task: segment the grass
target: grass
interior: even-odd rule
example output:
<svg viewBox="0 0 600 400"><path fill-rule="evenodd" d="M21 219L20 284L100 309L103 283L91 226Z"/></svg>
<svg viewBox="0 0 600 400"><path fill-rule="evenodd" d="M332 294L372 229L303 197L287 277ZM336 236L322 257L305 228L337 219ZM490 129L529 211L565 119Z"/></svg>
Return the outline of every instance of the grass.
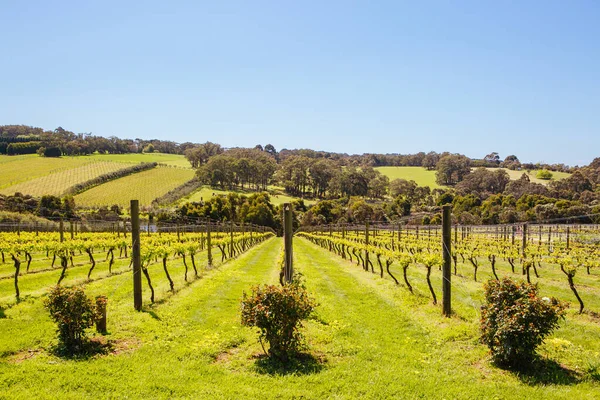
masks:
<svg viewBox="0 0 600 400"><path fill-rule="evenodd" d="M135 153L131 154L95 154L85 157L100 161L108 161L126 163L156 162L172 166L180 167L191 168L190 164L187 160L184 155L159 153Z"/></svg>
<svg viewBox="0 0 600 400"><path fill-rule="evenodd" d="M391 181L395 179L400 179L413 180L420 186L428 186L432 189L443 187L436 183L436 172L420 167L396 167L393 166L389 167L377 167L374 169L388 177Z"/></svg>
<svg viewBox="0 0 600 400"><path fill-rule="evenodd" d="M64 172L74 168L80 168L95 161L81 157L71 157L51 158L41 157L37 155L8 156L4 155L0 155L0 163L2 172L0 175L0 187L3 193L11 186L34 179L47 176L52 174Z"/></svg>
<svg viewBox="0 0 600 400"><path fill-rule="evenodd" d="M110 205L117 204L126 208L129 204L130 199L134 198L139 200L141 206L147 206L156 198L162 195L193 178L195 172L191 169L187 169L170 167L159 167L131 175L112 181L102 184L75 196L75 201L78 206L87 206Z"/></svg>
<svg viewBox="0 0 600 400"><path fill-rule="evenodd" d="M249 196L257 192L253 191L245 191L237 190L233 191L214 189L208 186L204 186L188 196L183 198L178 201L178 204L182 204L188 202L195 202L206 201L215 196L226 196L227 194L232 192ZM287 202L291 202L298 199L298 198L283 194L283 190L279 190L273 186L269 186L269 194L271 203L276 206ZM305 200L304 201L307 206L317 203L313 200Z"/></svg>
<svg viewBox="0 0 600 400"><path fill-rule="evenodd" d="M544 184L545 185L549 184L553 180L559 180L563 179L568 178L571 174L563 172L559 172L551 171L553 175L552 180L544 180L536 178L536 173L537 175L538 170L533 170L529 173L524 170L520 171L516 171L505 169L505 170L509 175L511 180L519 180L524 173L528 176L531 182Z"/></svg>
<svg viewBox="0 0 600 400"><path fill-rule="evenodd" d="M392 167L376 167L375 169L384 175L388 177L391 181L395 179L400 179L413 180L420 186L428 186L432 189L444 187L436 183L436 170L431 171L421 167ZM536 178L537 170L533 170L528 175L531 181L531 182L540 183L546 185L551 181ZM517 180L527 171L514 171L505 169L509 175L511 180ZM558 180L566 178L570 176L570 174L562 172L552 172L553 176L553 180ZM498 169L489 169L493 171Z"/></svg>
<svg viewBox="0 0 600 400"><path fill-rule="evenodd" d="M108 275L103 265L98 266L98 280L84 284L88 295L108 294L108 335L99 339L112 342L113 351L108 355L76 360L58 358L48 351L54 342L53 325L42 306L43 290L6 309L0 323L0 398L170 398L416 398L595 399L600 388L598 381L600 326L588 315L569 314L567 320L540 350L545 357L535 372L515 373L496 368L490 363L486 348L478 342L477 321L480 284L454 276L455 318L442 318L440 307L431 305L420 269L410 267L416 294L412 295L403 287L370 273L298 237L294 242L295 268L305 275L308 288L319 304L316 315L306 323L304 331L309 347L305 356L286 368L266 362L254 330L240 327L239 303L242 293L257 283L276 283L278 276L277 261L282 239L271 239L236 259L210 271L204 271L202 278L186 284L181 277L182 267L174 261L169 269L176 278L176 293L170 294L159 263L150 267L153 281L160 291L159 304L149 306L144 282L144 312L133 312L130 273ZM75 269L66 284L81 282ZM127 270L126 260L119 260L118 271ZM45 279L49 282L54 280L55 270ZM461 266L458 273L468 273L467 266ZM11 289L0 286L0 294ZM486 272L481 268L481 280Z"/></svg>
<svg viewBox="0 0 600 400"><path fill-rule="evenodd" d="M40 197L44 195L50 195L61 196L71 187L76 184L95 178L101 175L117 171L126 167L121 163L106 161L91 161L82 165L52 173L14 185L8 187L0 190L0 194L12 194L18 192L35 196Z"/></svg>

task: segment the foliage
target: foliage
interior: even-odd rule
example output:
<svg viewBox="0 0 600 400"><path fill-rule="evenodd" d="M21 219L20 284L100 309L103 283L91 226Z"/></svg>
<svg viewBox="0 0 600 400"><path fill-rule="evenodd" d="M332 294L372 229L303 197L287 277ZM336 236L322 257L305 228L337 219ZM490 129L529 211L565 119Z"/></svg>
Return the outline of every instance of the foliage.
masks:
<svg viewBox="0 0 600 400"><path fill-rule="evenodd" d="M51 317L58 326L59 342L59 353L70 355L78 354L83 351L86 338L85 329L91 327L95 320L95 308L82 289L77 287L69 288L57 285L50 292L44 304Z"/></svg>
<svg viewBox="0 0 600 400"><path fill-rule="evenodd" d="M455 154L450 154L442 157L436 165L436 178L439 185L453 185L463 180L470 172L470 159L463 155Z"/></svg>
<svg viewBox="0 0 600 400"><path fill-rule="evenodd" d="M548 180L552 179L553 175L550 171L546 170L541 170L537 172L536 177L536 178L541 179Z"/></svg>
<svg viewBox="0 0 600 400"><path fill-rule="evenodd" d="M62 153L59 147L46 147L48 148L44 148L44 149L43 155L46 157L59 157L63 154Z"/></svg>
<svg viewBox="0 0 600 400"><path fill-rule="evenodd" d="M501 281L493 280L488 281L485 286L485 293L486 303L482 308L481 324L482 340L489 348L495 361L502 365L515 367L523 363L529 363L533 360L536 349L543 342L545 337L558 327L560 319L564 316L565 304L554 298L539 298L537 286L523 282L518 283L506 278Z"/></svg>
<svg viewBox="0 0 600 400"><path fill-rule="evenodd" d="M250 295L243 293L241 319L244 326L256 327L260 328L260 340L265 339L269 344L269 355L274 358L285 361L298 352L302 343L302 336L299 330L302 326L301 321L308 318L316 307L316 303L309 295L301 280L297 276L294 281L283 286L266 285L253 287Z"/></svg>

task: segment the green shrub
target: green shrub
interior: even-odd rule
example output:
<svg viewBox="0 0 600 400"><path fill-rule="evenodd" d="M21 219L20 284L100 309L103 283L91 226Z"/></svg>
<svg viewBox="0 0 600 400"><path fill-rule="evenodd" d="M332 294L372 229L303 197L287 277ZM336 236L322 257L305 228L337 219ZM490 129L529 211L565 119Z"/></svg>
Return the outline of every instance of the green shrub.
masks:
<svg viewBox="0 0 600 400"><path fill-rule="evenodd" d="M49 147L44 149L44 153L43 153L45 157L61 157L62 153L61 149L57 147Z"/></svg>
<svg viewBox="0 0 600 400"><path fill-rule="evenodd" d="M242 326L254 326L260 329L259 339L262 345L264 339L269 343L269 356L284 361L297 354L301 347L302 341L302 336L299 330L302 326L301 321L309 317L316 306L315 301L308 294L305 287L300 279L295 279L292 283L288 283L283 286L266 285L253 287L250 295L244 293L242 301Z"/></svg>
<svg viewBox="0 0 600 400"><path fill-rule="evenodd" d="M538 286L523 282L519 283L506 278L501 281L493 280L488 281L485 286L485 293L486 303L482 308L481 322L482 340L489 348L495 361L499 364L514 367L524 364L529 364L533 360L537 346L543 343L544 337L551 333L558 325L560 320L564 315L566 304L554 298L538 298Z"/></svg>
<svg viewBox="0 0 600 400"><path fill-rule="evenodd" d="M539 170L536 175L536 178L541 179L547 180L551 180L553 176L553 175L550 171L546 170Z"/></svg>
<svg viewBox="0 0 600 400"><path fill-rule="evenodd" d="M71 355L81 353L84 349L86 338L85 329L91 327L95 320L95 308L91 300L87 297L82 289L77 287L72 288L68 288L58 285L52 289L44 303L54 321L58 327L59 342L58 351L59 353Z"/></svg>

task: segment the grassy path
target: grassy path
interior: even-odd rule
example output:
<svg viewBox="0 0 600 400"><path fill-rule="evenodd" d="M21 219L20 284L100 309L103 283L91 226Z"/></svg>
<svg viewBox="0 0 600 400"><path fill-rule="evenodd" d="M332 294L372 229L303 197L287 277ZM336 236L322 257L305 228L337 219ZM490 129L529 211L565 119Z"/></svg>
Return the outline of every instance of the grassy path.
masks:
<svg viewBox="0 0 600 400"><path fill-rule="evenodd" d="M276 283L278 278L277 260L282 244L281 239L271 239L189 284L179 284L179 291L141 313L132 311L130 274L116 275L90 283L85 287L90 295L109 292L109 336L119 350L116 354L80 361L60 359L38 350L52 343L52 326L37 298L6 311L8 318L0 319L0 399L5 398L208 398L213 399L268 398L499 398L503 399L540 398L595 398L600 388L597 380L580 380L561 375L544 380L517 376L490 366L485 348L477 342L476 321L458 318L443 319L438 307L431 306L425 296L410 295L406 290L361 269L302 239L294 240L295 269L305 274L308 288L320 304L314 318L306 322L304 332L314 361L283 371L263 361L255 331L240 326L239 305L242 293L257 283ZM2 353L2 345L12 350ZM167 282L160 282L163 291Z"/></svg>

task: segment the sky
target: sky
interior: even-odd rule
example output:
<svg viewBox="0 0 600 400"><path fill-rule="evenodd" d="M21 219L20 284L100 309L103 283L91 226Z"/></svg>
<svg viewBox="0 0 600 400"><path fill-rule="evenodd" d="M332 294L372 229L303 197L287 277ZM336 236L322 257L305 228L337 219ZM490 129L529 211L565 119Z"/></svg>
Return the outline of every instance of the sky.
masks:
<svg viewBox="0 0 600 400"><path fill-rule="evenodd" d="M0 37L0 124L25 124L52 130L59 126L69 130L105 136L199 142L212 141L227 147L273 144L278 149L308 148L354 154L375 153L457 152L477 159L495 151L503 158L512 153L524 161L585 165L600 153L600 1L332 1L44 1L0 1L1 32Z"/></svg>

